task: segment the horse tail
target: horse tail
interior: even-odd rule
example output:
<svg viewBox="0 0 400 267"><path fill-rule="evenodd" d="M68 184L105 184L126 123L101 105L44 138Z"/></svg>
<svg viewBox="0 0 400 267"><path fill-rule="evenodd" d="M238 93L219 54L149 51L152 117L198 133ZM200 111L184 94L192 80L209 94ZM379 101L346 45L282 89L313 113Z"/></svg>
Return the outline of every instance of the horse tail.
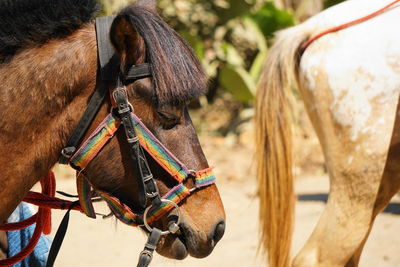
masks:
<svg viewBox="0 0 400 267"><path fill-rule="evenodd" d="M292 94L290 93L293 82L297 84L297 70L300 58L301 45L310 35L308 31L298 26L288 30L281 32L270 51L259 82L256 100L256 113L255 117L256 129L258 187L260 200L260 208L259 213L261 237L261 250L268 253L269 267L285 267L290 265L290 251L294 220L294 207L295 201L292 168L292 149L291 102Z"/></svg>

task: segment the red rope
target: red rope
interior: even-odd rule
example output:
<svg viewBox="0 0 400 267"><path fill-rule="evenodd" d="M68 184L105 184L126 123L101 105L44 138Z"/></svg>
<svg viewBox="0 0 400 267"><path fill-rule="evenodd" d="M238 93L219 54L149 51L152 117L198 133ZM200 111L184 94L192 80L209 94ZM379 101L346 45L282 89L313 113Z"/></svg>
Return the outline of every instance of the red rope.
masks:
<svg viewBox="0 0 400 267"><path fill-rule="evenodd" d="M72 203L75 203L73 202L61 199L60 198L47 196L40 193L34 192L28 192L23 201L40 207L44 207L52 209L68 210L72 205L76 205L74 206L73 206L72 210L81 211L82 213L82 210L80 206Z"/></svg>
<svg viewBox="0 0 400 267"><path fill-rule="evenodd" d="M331 28L324 31L313 36L304 43L301 47L302 51L303 51L313 42L319 38L327 34L338 31L340 30L368 20L382 13L392 6L399 2L400 2L400 0L395 0L395 1L376 11L368 15L363 17Z"/></svg>
<svg viewBox="0 0 400 267"><path fill-rule="evenodd" d="M43 194L53 197L55 196L55 177L53 172L49 172L48 176L46 180L48 182L42 182L41 185ZM51 209L47 207L46 207L42 209L44 209L42 222L43 220L43 233L46 235L50 234L51 230Z"/></svg>
<svg viewBox="0 0 400 267"><path fill-rule="evenodd" d="M36 225L34 232L27 246L15 255L6 259L0 261L0 267L10 266L22 260L32 253L40 238L42 233L46 234L50 234L51 230L51 209L69 209L74 202L60 199L55 197L56 187L56 182L54 174L51 170L48 175L41 180L42 193L32 192L28 192L23 201L39 206L39 209L37 213L29 218L19 222L13 223L8 223L0 226L0 230L6 231L23 229L35 223ZM82 211L82 210L78 204L72 208L75 210Z"/></svg>
<svg viewBox="0 0 400 267"><path fill-rule="evenodd" d="M39 210L37 214L37 218L36 225L33 235L27 246L18 253L15 255L6 259L0 261L0 266L11 266L27 257L30 253L31 254L38 242L40 238L43 228L43 223L44 215L43 217L44 208L39 208Z"/></svg>
<svg viewBox="0 0 400 267"><path fill-rule="evenodd" d="M27 219L23 220L23 221L12 223L8 223L1 226L0 227L0 231L9 231L22 229L27 227L35 223L36 223L38 213L35 214Z"/></svg>

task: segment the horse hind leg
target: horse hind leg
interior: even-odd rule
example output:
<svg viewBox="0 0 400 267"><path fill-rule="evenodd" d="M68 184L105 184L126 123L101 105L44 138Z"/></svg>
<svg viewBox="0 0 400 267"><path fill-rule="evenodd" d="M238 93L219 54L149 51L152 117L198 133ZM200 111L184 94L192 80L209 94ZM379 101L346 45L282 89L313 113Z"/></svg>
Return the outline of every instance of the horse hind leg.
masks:
<svg viewBox="0 0 400 267"><path fill-rule="evenodd" d="M379 159L372 159L367 162L375 162L364 169L346 168L340 164L335 164L335 170L331 170L331 188L328 203L314 231L304 247L297 256L294 261L294 266L344 266L354 253L366 237L370 229L372 213L379 186L379 177L381 176L380 165L383 165Z"/></svg>
<svg viewBox="0 0 400 267"><path fill-rule="evenodd" d="M400 187L400 172L399 174L400 167L399 163L400 159L400 154L398 151L396 157L397 162L395 164L391 158L390 160L393 164L390 165L396 165L397 170L395 173L392 168L392 170L385 170L379 190L379 191L372 213L370 226L368 232L363 241L350 259L345 266L348 267L358 266L360 260L361 254L366 242L373 225L374 221L376 217L389 203L392 197L399 191ZM400 146L396 149L399 150Z"/></svg>
<svg viewBox="0 0 400 267"><path fill-rule="evenodd" d="M342 267L348 263L363 243L369 233L383 175L394 121L397 102L386 103L385 108L377 102L371 104L371 116L365 124L365 130L368 126L368 131L359 132L355 138L350 126L340 124L334 116L331 103L326 94L327 90L322 87L321 91L301 90L303 98L323 149L330 178L330 189L329 198L325 209L311 236L293 261L293 266L305 266ZM380 118L385 118L385 125L380 124Z"/></svg>
<svg viewBox="0 0 400 267"><path fill-rule="evenodd" d="M379 190L374 206L371 221L370 227L367 235L363 241L349 261L345 267L358 266L361 254L374 221L377 215L386 208L392 198L400 189L400 105L398 105L396 114L397 115L392 137L388 155L385 167L384 172L380 185Z"/></svg>

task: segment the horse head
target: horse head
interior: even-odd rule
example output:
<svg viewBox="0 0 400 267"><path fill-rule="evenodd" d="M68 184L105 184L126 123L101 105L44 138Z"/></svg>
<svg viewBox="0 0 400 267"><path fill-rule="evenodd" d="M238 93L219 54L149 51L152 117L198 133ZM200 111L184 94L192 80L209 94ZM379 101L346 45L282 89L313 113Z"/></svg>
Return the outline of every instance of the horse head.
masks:
<svg viewBox="0 0 400 267"><path fill-rule="evenodd" d="M206 87L207 80L199 62L186 42L156 14L153 1L140 1L134 5L127 7L118 14L111 27L110 38L119 62L119 70L122 84L126 85L126 92L135 114L159 141L166 148L189 169L196 171L209 168L188 112L187 102L201 95ZM161 239L157 251L164 256L177 259L183 259L189 254L195 257L205 257L211 253L216 243L222 238L225 228L225 215L217 188L214 184L194 192L180 204L180 231L176 234L168 234ZM133 164L124 130L121 128L116 131L115 136L101 150L93 160L82 171L94 188L107 192L118 199L134 211L143 212L143 204L139 194L140 188L137 177L141 171L137 164ZM170 191L178 182L146 152L145 155L161 196ZM143 63L149 64L151 76L131 82L127 81L124 76L130 68ZM177 212L172 210L168 216L164 216L155 222L153 226L166 230ZM182 183L190 188L195 182L191 179L187 179ZM107 109L111 109L109 101Z"/></svg>

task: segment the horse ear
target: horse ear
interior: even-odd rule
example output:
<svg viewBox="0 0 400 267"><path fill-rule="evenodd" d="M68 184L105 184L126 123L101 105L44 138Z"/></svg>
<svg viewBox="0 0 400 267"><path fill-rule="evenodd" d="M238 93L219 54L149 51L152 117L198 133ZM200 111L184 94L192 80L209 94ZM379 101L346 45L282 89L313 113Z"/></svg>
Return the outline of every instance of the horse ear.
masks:
<svg viewBox="0 0 400 267"><path fill-rule="evenodd" d="M131 21L130 21L128 16L117 16L114 21L111 27L110 34L110 38L112 45L113 45L117 55L119 56L121 64L121 70L125 71L129 67L134 64L143 63L145 59L145 44L143 39Z"/></svg>
<svg viewBox="0 0 400 267"><path fill-rule="evenodd" d="M156 0L138 0L135 4L136 6L140 6L148 9L155 13L157 13L157 4Z"/></svg>

